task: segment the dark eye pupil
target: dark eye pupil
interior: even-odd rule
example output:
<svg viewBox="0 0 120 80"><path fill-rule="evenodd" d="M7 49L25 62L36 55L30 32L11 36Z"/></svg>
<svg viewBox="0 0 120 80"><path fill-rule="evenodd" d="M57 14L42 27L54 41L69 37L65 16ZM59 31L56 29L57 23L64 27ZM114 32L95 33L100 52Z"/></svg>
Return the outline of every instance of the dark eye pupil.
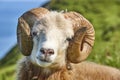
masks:
<svg viewBox="0 0 120 80"><path fill-rule="evenodd" d="M32 35L35 36L37 35L37 32L33 32Z"/></svg>
<svg viewBox="0 0 120 80"><path fill-rule="evenodd" d="M65 40L70 41L72 40L72 38L68 38Z"/></svg>

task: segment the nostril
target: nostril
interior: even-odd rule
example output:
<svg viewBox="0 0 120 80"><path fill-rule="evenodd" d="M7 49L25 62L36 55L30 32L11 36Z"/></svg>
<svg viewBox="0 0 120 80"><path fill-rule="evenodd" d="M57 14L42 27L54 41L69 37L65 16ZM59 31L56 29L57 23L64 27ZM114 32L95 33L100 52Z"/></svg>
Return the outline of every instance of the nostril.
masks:
<svg viewBox="0 0 120 80"><path fill-rule="evenodd" d="M53 49L49 49L41 48L40 51L42 54L54 54L54 50Z"/></svg>

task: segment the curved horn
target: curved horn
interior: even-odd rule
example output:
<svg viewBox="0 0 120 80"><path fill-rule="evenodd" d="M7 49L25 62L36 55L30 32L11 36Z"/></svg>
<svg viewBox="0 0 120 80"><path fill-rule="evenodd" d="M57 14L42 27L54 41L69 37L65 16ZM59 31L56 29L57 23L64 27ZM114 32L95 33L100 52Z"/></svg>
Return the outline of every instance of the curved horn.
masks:
<svg viewBox="0 0 120 80"><path fill-rule="evenodd" d="M29 11L28 11L21 16L18 20L17 33L17 37L18 47L19 47L21 52L22 52L23 55L28 56L29 56L32 50L33 45L32 38L30 32L31 34L31 29L33 26L35 21L42 17L43 16L50 11L46 10L48 9L42 8L36 8L34 9L33 9Z"/></svg>
<svg viewBox="0 0 120 80"><path fill-rule="evenodd" d="M82 61L86 59L90 53L94 44L95 36L95 32L93 27L91 23L81 15L79 13L73 12L67 12L69 13L65 13L64 15L66 19L70 19L72 21L74 30L74 36L72 40L70 41L69 46L67 50L67 57L68 61L75 63L81 62Z"/></svg>

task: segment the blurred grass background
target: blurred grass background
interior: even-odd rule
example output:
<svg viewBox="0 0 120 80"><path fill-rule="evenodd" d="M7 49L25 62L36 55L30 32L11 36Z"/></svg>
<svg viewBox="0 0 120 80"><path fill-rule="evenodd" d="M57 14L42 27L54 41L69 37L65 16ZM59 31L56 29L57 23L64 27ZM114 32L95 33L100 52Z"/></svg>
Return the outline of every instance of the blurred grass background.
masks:
<svg viewBox="0 0 120 80"><path fill-rule="evenodd" d="M45 7L46 7L53 10L57 10L59 11L68 9L66 10L71 11L76 11L78 12L88 19L93 25L95 29L96 33L95 38L96 36L95 43L95 44L93 48L92 52L89 57L88 60L88 61L92 61L97 63L99 64L103 64L118 68L120 69L120 9L120 0L50 0L52 1L45 5ZM11 49L5 57L1 60L0 61L0 80L15 80L16 68L16 63L22 56L20 53L18 48L17 45Z"/></svg>

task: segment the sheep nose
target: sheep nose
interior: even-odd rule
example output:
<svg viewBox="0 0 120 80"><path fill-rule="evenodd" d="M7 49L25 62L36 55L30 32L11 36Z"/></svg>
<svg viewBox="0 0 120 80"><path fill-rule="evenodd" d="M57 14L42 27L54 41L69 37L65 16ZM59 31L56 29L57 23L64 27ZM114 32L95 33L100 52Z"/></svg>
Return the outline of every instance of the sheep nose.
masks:
<svg viewBox="0 0 120 80"><path fill-rule="evenodd" d="M54 54L54 50L53 49L49 49L41 48L40 51L42 54L50 54L50 55Z"/></svg>

